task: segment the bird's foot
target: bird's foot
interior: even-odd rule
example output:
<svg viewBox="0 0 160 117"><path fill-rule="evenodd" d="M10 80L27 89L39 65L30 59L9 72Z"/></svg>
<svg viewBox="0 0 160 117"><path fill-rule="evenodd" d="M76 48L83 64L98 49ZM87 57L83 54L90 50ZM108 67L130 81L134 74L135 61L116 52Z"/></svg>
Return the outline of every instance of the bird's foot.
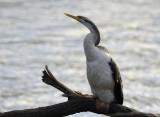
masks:
<svg viewBox="0 0 160 117"><path fill-rule="evenodd" d="M77 93L87 98L97 99L99 98L93 95L83 94L79 91L74 91Z"/></svg>
<svg viewBox="0 0 160 117"><path fill-rule="evenodd" d="M74 91L78 94L83 95L80 91Z"/></svg>
<svg viewBox="0 0 160 117"><path fill-rule="evenodd" d="M96 106L97 110L103 113L108 113L109 109L109 103L104 102L98 99L96 101Z"/></svg>

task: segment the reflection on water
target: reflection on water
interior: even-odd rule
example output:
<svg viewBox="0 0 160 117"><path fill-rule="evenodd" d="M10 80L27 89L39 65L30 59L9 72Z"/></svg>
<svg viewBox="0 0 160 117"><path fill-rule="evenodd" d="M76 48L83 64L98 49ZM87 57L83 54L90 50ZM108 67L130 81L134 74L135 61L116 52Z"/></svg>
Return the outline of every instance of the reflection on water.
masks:
<svg viewBox="0 0 160 117"><path fill-rule="evenodd" d="M49 105L65 101L67 100L61 97L61 93L55 89L41 82L41 72L44 68L45 65L49 65L53 73L65 84L71 88L86 93L90 93L90 89L86 79L85 66L85 59L82 45L83 39L88 32L88 31L85 27L73 20L69 19L61 13L66 12L75 15L83 15L89 17L96 23L100 30L102 39L101 44L107 46L120 68L124 85L124 94L125 98L124 105L129 106L142 111L157 113L160 111L159 107L160 103L159 95L160 89L160 80L159 76L160 70L160 13L159 0L113 0L104 0L100 1L96 0L88 1L83 0L70 3L64 0L59 1L53 0L41 1L43 0L0 0L0 84L1 88L0 93L0 111L6 111L18 109L30 108ZM73 116L98 116L91 113L82 113L80 114L76 114Z"/></svg>

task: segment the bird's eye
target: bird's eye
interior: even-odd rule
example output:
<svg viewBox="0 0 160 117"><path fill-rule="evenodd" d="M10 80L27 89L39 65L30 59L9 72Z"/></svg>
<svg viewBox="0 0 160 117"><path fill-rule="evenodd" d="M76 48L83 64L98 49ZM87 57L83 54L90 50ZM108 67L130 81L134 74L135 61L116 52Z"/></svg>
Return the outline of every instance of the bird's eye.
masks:
<svg viewBox="0 0 160 117"><path fill-rule="evenodd" d="M76 16L80 19L82 19L82 16Z"/></svg>
<svg viewBox="0 0 160 117"><path fill-rule="evenodd" d="M77 16L79 19L84 21L85 22L89 22L84 18L86 17L81 16Z"/></svg>

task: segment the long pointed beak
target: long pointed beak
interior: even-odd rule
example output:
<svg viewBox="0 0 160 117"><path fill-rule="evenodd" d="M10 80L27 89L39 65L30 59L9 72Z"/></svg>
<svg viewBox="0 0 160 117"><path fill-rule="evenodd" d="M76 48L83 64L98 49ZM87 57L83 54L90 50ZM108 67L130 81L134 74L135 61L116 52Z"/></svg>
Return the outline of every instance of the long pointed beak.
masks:
<svg viewBox="0 0 160 117"><path fill-rule="evenodd" d="M65 13L63 14L74 19L80 22L80 19L78 17Z"/></svg>

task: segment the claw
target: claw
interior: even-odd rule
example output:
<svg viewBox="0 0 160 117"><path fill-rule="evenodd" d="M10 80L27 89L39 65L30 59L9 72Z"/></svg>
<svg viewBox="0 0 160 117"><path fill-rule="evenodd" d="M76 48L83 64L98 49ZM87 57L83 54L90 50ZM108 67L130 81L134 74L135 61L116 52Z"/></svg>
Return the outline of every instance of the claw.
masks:
<svg viewBox="0 0 160 117"><path fill-rule="evenodd" d="M84 95L79 91L74 91L77 93L81 95Z"/></svg>

